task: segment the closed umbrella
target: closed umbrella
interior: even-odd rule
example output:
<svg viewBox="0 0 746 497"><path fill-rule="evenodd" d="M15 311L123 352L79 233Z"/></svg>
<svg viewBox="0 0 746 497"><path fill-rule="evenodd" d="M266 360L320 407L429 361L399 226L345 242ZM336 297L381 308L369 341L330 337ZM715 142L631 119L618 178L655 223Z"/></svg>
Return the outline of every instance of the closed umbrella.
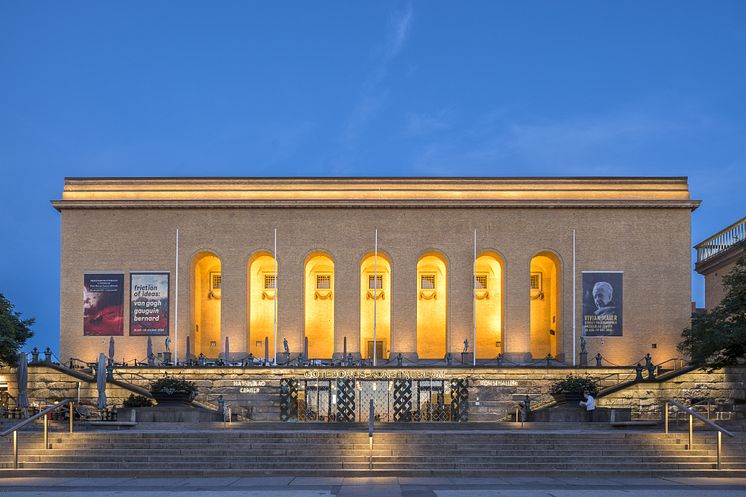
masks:
<svg viewBox="0 0 746 497"><path fill-rule="evenodd" d="M109 341L109 348L108 352L109 356L109 364L113 364L114 360L115 346L114 337L112 336Z"/></svg>
<svg viewBox="0 0 746 497"><path fill-rule="evenodd" d="M153 363L153 349L152 340L150 336L149 335L147 342L147 354L146 358L148 365L152 365Z"/></svg>
<svg viewBox="0 0 746 497"><path fill-rule="evenodd" d="M103 353L100 353L96 371L96 376L98 393L97 408L101 411L105 410L107 405L106 388L106 359Z"/></svg>
<svg viewBox="0 0 746 497"><path fill-rule="evenodd" d="M225 339L225 360L228 361L229 359L229 337L226 336Z"/></svg>
<svg viewBox="0 0 746 497"><path fill-rule="evenodd" d="M27 353L23 353L19 354L19 363L17 371L18 394L17 403L17 407L21 409L25 418L28 414L28 409L29 405L27 387L28 389L28 362Z"/></svg>

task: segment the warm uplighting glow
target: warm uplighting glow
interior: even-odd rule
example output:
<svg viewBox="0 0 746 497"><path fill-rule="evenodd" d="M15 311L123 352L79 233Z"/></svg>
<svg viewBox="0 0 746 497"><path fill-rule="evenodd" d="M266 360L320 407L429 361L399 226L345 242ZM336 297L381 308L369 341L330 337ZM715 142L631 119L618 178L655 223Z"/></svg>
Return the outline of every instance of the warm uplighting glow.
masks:
<svg viewBox="0 0 746 497"><path fill-rule="evenodd" d="M222 292L221 261L217 256L210 252L201 252L194 257L192 265L191 296L191 323L190 332L192 349L191 353L196 357L201 353L210 358L218 358L220 351L221 323L221 297Z"/></svg>
<svg viewBox="0 0 746 497"><path fill-rule="evenodd" d="M314 359L331 359L334 352L334 263L330 257L322 253L316 253L308 257L305 266L305 335L308 339L309 345L308 356Z"/></svg>
<svg viewBox="0 0 746 497"><path fill-rule="evenodd" d="M71 207L78 203L178 202L183 203L196 202L273 204L324 203L397 204L412 201L440 203L465 203L528 204L559 203L565 205L607 205L622 201L636 201L643 205L654 205L662 203L696 207L699 203L690 199L686 178L330 178L299 179L233 178L132 178L128 179L94 178L66 178L62 199L52 203L57 208Z"/></svg>
<svg viewBox="0 0 746 497"><path fill-rule="evenodd" d="M558 313L558 303L560 299L559 290L560 261L556 255L550 252L542 252L531 259L530 276L527 280L526 284L530 285L530 331L531 353L534 358L542 358L549 354L556 358L561 334L560 317Z"/></svg>
<svg viewBox="0 0 746 497"><path fill-rule="evenodd" d="M376 341L379 342L376 348L376 352L379 358L387 358L390 352L390 338L391 308L392 297L391 290L391 264L387 257L379 253L377 259L376 269L374 272L374 255L367 256L361 264L360 273L360 332L361 354L363 358L372 357L374 328L373 320L374 314L374 298L375 296L376 334Z"/></svg>
<svg viewBox="0 0 746 497"><path fill-rule="evenodd" d="M249 264L248 276L249 280L248 305L249 319L249 350L255 357L263 358L265 354L265 337L267 337L269 348L268 353L269 357L274 357L274 301L276 294L274 257L268 252L262 252L253 256Z"/></svg>
<svg viewBox="0 0 746 497"><path fill-rule="evenodd" d="M502 328L503 294L503 280L502 261L499 255L493 252L485 252L476 259L476 333L477 337L476 346L477 359L493 359L503 351Z"/></svg>
<svg viewBox="0 0 746 497"><path fill-rule="evenodd" d="M447 268L445 260L441 254L429 253L420 258L417 265L417 353L420 359L441 359L445 357L446 351L447 305Z"/></svg>

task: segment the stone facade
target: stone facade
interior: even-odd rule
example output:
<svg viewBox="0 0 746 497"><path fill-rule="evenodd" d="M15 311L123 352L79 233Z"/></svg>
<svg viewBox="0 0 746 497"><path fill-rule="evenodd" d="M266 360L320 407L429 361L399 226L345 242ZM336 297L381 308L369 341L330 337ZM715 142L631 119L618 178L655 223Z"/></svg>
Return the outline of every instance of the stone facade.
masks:
<svg viewBox="0 0 746 497"><path fill-rule="evenodd" d="M146 337L129 336L129 272L164 271L171 273L171 338L183 359L188 334L196 344L193 274L197 256L206 251L220 258L222 277L219 335L214 355L222 354L226 337L230 339L231 359L243 358L256 340L249 324L248 267L255 254L273 252L273 231L277 228L278 280L278 343L286 337L293 352L304 350L304 263L311 253L328 253L334 264L334 353L341 354L346 336L348 353L360 354L360 263L373 249L376 228L380 251L391 263L390 358L399 353L417 357L417 261L425 253L440 253L447 266L446 348L457 355L465 339L473 343L473 236L476 229L478 253L489 251L502 257L501 316L502 352L519 361L531 355L529 268L534 255L547 252L557 259L556 356L571 365L577 358L581 333L582 271L624 271L624 336L587 338L589 355L602 354L609 364L632 364L650 352L662 360L678 356L675 347L690 318L690 211L699 204L690 199L685 178L535 179L365 179L293 180L225 179L114 180L94 179L68 179L62 199L53 203L61 213L62 233L60 317L61 359L76 357L90 362L108 349L108 337L83 336L82 285L85 272L121 272L125 274L125 336L116 337L116 361L146 360ZM163 337L154 337L155 353L164 351ZM179 231L179 268L176 264L176 227ZM179 295L174 292L177 268L179 277Z"/></svg>

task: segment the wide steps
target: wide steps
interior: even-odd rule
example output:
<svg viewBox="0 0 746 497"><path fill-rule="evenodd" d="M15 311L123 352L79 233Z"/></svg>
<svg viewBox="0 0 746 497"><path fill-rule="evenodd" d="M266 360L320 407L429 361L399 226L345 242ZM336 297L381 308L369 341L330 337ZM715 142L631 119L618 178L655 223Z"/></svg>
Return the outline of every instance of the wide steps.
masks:
<svg viewBox="0 0 746 497"><path fill-rule="evenodd" d="M371 451L367 432L344 430L291 431L287 430L136 430L129 431L84 432L71 434L58 432L50 435L51 449L43 449L41 432L21 433L20 471L13 470L9 444L0 446L0 477L13 475L140 476L241 476L267 474L370 476L463 475L495 476L506 475L573 475L581 477L591 472L595 475L682 476L746 475L746 444L740 438L725 440L720 472L716 470L716 447L714 434L696 433L694 450L687 450L687 435L643 432L545 431L429 430L376 432Z"/></svg>

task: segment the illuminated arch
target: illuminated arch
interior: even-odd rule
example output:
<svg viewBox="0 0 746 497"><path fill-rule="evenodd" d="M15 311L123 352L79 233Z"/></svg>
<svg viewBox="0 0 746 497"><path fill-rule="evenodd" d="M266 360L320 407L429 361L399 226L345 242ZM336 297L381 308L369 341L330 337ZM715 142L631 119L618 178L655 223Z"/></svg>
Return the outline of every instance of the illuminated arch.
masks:
<svg viewBox="0 0 746 497"><path fill-rule="evenodd" d="M447 264L444 256L436 252L428 252L421 256L417 264L417 354L420 359L444 359L447 349Z"/></svg>
<svg viewBox="0 0 746 497"><path fill-rule="evenodd" d="M372 357L374 334L374 306L375 308L375 338L377 343L376 352L379 358L385 359L389 357L391 344L390 340L392 295L391 290L391 262L387 256L379 252L376 260L373 254L367 255L360 264L360 351L363 358Z"/></svg>
<svg viewBox="0 0 746 497"><path fill-rule="evenodd" d="M208 251L201 251L193 256L191 266L191 297L190 316L191 320L190 337L191 354L198 356L202 354L209 358L218 358L220 352L222 285L221 260L215 253Z"/></svg>
<svg viewBox="0 0 746 497"><path fill-rule="evenodd" d="M499 354L503 352L503 325L504 293L503 289L504 265L502 257L494 251L486 251L481 253L476 260L475 281L476 289L475 293L476 331L476 353L478 359L494 359Z"/></svg>
<svg viewBox="0 0 746 497"><path fill-rule="evenodd" d="M275 277L275 260L270 252L262 251L253 255L248 262L248 290L247 295L249 352L258 358L263 358L267 352L269 358L274 358L274 317L276 292L277 288ZM265 338L268 343L268 351L265 352Z"/></svg>
<svg viewBox="0 0 746 497"><path fill-rule="evenodd" d="M550 251L542 251L535 255L530 261L530 333L531 353L533 357L542 358L550 354L555 358L560 351L561 323L560 315L561 305L560 283L561 271L561 262L558 256Z"/></svg>
<svg viewBox="0 0 746 497"><path fill-rule="evenodd" d="M334 352L334 263L330 256L322 252L313 252L305 261L305 306L304 335L308 338L309 346L308 354L311 359L331 359Z"/></svg>

